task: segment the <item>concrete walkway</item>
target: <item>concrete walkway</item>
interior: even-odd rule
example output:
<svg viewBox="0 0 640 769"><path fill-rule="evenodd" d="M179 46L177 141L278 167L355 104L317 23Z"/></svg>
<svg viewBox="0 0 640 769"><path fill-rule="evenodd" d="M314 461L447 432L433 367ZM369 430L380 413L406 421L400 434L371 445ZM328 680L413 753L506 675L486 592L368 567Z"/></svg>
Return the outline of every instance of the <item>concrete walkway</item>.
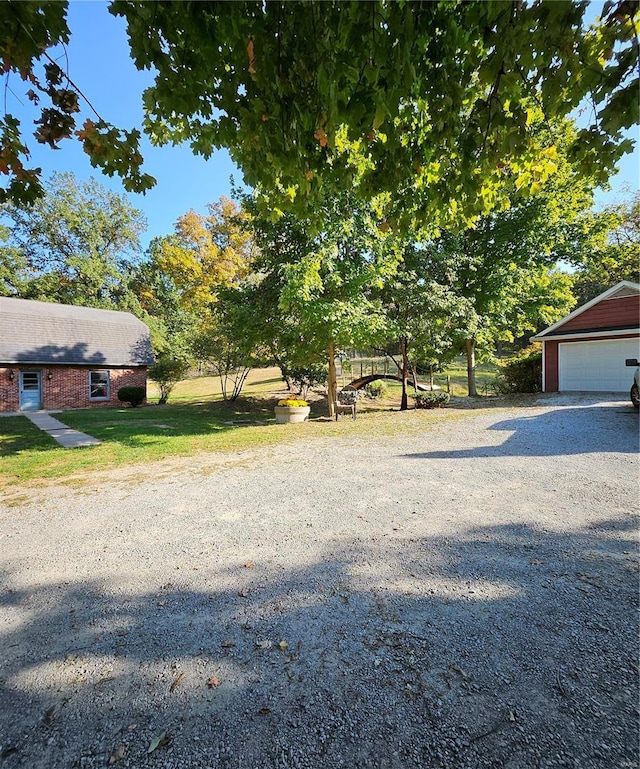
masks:
<svg viewBox="0 0 640 769"><path fill-rule="evenodd" d="M101 441L86 434L69 427L53 417L48 413L44 411L36 412L22 412L33 424L50 435L61 445L66 448L72 448L99 445Z"/></svg>

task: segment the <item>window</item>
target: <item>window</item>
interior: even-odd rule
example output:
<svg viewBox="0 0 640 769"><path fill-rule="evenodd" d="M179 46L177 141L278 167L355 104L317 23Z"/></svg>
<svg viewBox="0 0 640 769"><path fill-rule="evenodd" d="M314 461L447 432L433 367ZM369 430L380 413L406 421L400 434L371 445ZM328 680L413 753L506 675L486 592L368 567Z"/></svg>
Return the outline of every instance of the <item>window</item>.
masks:
<svg viewBox="0 0 640 769"><path fill-rule="evenodd" d="M98 371L90 371L90 400L108 400L110 397L110 381L109 372L104 370Z"/></svg>

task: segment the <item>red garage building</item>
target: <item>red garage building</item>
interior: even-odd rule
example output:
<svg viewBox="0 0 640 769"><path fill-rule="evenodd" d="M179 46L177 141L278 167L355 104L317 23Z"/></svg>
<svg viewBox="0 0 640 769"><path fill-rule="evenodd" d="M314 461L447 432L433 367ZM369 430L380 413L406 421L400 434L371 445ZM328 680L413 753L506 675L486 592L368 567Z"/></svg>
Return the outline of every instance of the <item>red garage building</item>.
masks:
<svg viewBox="0 0 640 769"><path fill-rule="evenodd" d="M13 412L43 409L47 410L120 405L116 392L123 386L146 386L147 367L154 363L148 327L130 313L92 308L0 297L0 412Z"/></svg>
<svg viewBox="0 0 640 769"><path fill-rule="evenodd" d="M533 337L532 341L542 342L543 352L543 392L567 391L628 392L632 383L632 372L624 365L627 358L640 358L640 284L623 281L575 310L564 318Z"/></svg>

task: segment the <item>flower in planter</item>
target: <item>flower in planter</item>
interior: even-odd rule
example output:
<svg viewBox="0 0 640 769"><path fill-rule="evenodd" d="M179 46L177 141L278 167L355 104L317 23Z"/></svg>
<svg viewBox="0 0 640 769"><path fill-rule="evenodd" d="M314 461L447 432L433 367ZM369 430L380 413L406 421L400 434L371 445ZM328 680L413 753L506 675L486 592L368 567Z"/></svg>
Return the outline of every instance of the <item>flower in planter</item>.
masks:
<svg viewBox="0 0 640 769"><path fill-rule="evenodd" d="M301 399L289 398L279 400L277 405L280 407L304 407L308 406L307 401Z"/></svg>

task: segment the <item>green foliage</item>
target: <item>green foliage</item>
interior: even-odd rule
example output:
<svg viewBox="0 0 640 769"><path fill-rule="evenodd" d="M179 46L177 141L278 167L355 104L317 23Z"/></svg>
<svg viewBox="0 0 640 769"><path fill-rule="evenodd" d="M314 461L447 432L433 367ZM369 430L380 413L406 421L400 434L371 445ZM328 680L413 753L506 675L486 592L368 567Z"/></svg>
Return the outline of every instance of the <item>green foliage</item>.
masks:
<svg viewBox="0 0 640 769"><path fill-rule="evenodd" d="M130 404L134 408L142 404L146 397L146 387L131 386L127 386L119 389L117 393L118 398L121 402Z"/></svg>
<svg viewBox="0 0 640 769"><path fill-rule="evenodd" d="M264 216L255 216L256 240L260 255L255 265L259 280L256 290L256 301L266 322L263 330L271 336L267 343L281 352L286 343L293 359L289 367L322 361L331 342L342 349L352 346L368 346L382 333L384 325L381 303L372 294L372 287L381 285L385 278L395 270L399 258L393 237L379 229L372 206L361 205L347 192L324 202L315 215L322 221L322 231L316 235L309 219L287 215L275 222Z"/></svg>
<svg viewBox="0 0 640 769"><path fill-rule="evenodd" d="M387 396L389 388L385 382L381 380L375 380L366 385L365 390L367 397L375 400L376 399L383 398Z"/></svg>
<svg viewBox="0 0 640 769"><path fill-rule="evenodd" d="M219 290L218 302L212 307L209 315L191 342L191 352L196 359L211 367L219 377L224 400L235 401L239 396L251 368L261 362L263 357L256 329L260 326L260 317L247 299L251 294L251 287L237 286Z"/></svg>
<svg viewBox="0 0 640 769"><path fill-rule="evenodd" d="M216 148L227 147L249 185L268 191L267 208L275 216L292 207L312 217L318 205L340 191L357 189L361 200L388 193L381 220L409 219L417 201L421 221L445 227L487 212L503 199L502 180L510 173L525 196L553 172L553 158L542 150L531 127L531 103L543 105L546 120L568 115L585 99L596 106L591 124L582 129L568 149L573 161L602 182L631 143L621 133L638 119L637 80L636 4L624 0L605 4L603 18L590 30L584 25L585 2L559 2L373 2L149 3L145 0L114 0L108 10L125 18L132 57L138 67L155 72L155 84L142 95L147 117L144 129L153 144L189 142L194 151L208 158ZM56 46L68 43L67 2L9 2L0 4L0 54L4 73L18 73L29 86L25 98L44 99L35 138L52 146L74 133L77 111L85 106L77 88L57 63ZM93 114L76 133L92 162L109 174L120 173L127 188L144 189L154 181L140 171L139 134L119 130ZM26 155L18 121L9 114L2 120L3 144L0 168L10 179L6 195L21 201L38 194L39 169L25 169L20 159Z"/></svg>
<svg viewBox="0 0 640 769"><path fill-rule="evenodd" d="M145 218L125 197L109 191L95 179L79 185L72 173L54 174L47 184L44 196L28 207L5 203L0 209L7 223L7 246L0 249L0 264L9 257L15 269L14 292L23 298L130 311L139 316L144 314L131 287L131 273L139 257L139 237L146 227Z"/></svg>
<svg viewBox="0 0 640 769"><path fill-rule="evenodd" d="M448 404L450 400L450 396L448 392L442 391L431 391L427 392L420 392L415 395L415 409L430 409L439 408Z"/></svg>
<svg viewBox="0 0 640 769"><path fill-rule="evenodd" d="M299 366L291 368L288 372L291 382L302 398L306 398L310 389L323 385L327 382L328 370L326 365L318 364L317 365Z"/></svg>
<svg viewBox="0 0 640 769"><path fill-rule="evenodd" d="M166 404L173 389L177 383L184 378L190 367L188 361L178 358L173 358L168 356L164 356L159 358L153 366L148 371L148 377L158 384L160 391L159 405Z"/></svg>
<svg viewBox="0 0 640 769"><path fill-rule="evenodd" d="M366 195L391 192L388 211L413 207L417 190L429 189L420 202L422 219L441 226L494 208L505 170L514 175L524 195L553 172L552 159L541 152L531 127L531 100L544 105L546 118L567 115L590 93L599 107L598 118L571 143L571 153L590 172L605 175L624 148L620 129L632 125L638 109L634 89L635 35L632 4L615 3L594 31L583 27L585 4L569 2L511 4L480 2L399 3L394 2L226 4L203 3L150 5L143 0L115 1L111 12L126 17L133 56L139 68L157 68L156 83L145 93L146 129L156 142L188 141L196 152L208 156L215 147L226 146L250 185L269 190L269 211L294 209L309 213L335 192L358 188Z"/></svg>
<svg viewBox="0 0 640 769"><path fill-rule="evenodd" d="M10 231L7 227L0 225L0 296L11 296L20 297L26 292L28 283L32 275L26 258L19 247L12 245L7 245L10 241Z"/></svg>
<svg viewBox="0 0 640 769"><path fill-rule="evenodd" d="M571 260L578 268L574 276L573 290L579 305L584 304L621 281L640 282L640 192L636 192L623 202L605 207L601 212L587 214L584 218L583 227L588 234L583 247Z"/></svg>
<svg viewBox="0 0 640 769"><path fill-rule="evenodd" d="M336 381L332 374L335 351L355 346L369 347L383 338L385 327L383 307L374 292L395 269L399 259L395 237L379 226L374 204L365 205L348 192L324 201L315 213L316 221L322 221L322 231L315 230L311 219L288 214L275 221L258 213L253 219L260 256L255 265L257 275L252 306L254 312L259 312L262 322L259 329L266 349L288 379L291 368L327 362L329 369L327 386L330 411L336 399Z"/></svg>
<svg viewBox="0 0 640 769"><path fill-rule="evenodd" d="M497 391L504 394L515 393L531 393L542 392L542 354L539 345L532 345L508 360L499 364L499 372L494 385Z"/></svg>

